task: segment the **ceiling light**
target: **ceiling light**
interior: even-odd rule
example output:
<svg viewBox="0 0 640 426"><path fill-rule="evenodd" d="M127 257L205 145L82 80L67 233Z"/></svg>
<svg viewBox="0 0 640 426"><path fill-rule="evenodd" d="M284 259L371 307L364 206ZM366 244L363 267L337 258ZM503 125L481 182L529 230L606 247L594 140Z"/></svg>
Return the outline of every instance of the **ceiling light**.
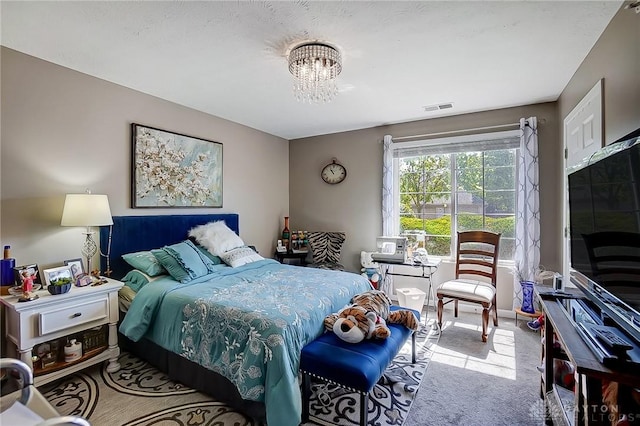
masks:
<svg viewBox="0 0 640 426"><path fill-rule="evenodd" d="M289 72L295 77L294 88L294 95L298 101L320 103L330 102L337 93L337 86L335 80L342 70L341 55L335 48L323 43L304 43L292 49L288 57Z"/></svg>

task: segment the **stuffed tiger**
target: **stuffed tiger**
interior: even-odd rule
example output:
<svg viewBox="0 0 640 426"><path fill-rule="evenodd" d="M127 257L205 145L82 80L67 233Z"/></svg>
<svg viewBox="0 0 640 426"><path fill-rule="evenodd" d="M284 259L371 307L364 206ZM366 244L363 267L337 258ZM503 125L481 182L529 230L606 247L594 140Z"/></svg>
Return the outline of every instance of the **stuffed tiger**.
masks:
<svg viewBox="0 0 640 426"><path fill-rule="evenodd" d="M391 301L383 291L373 290L355 296L351 299L352 304L337 313L329 314L324 321L325 329L333 332L343 340L352 343L357 343L365 339L373 338L384 339L390 336L391 330L386 326L386 322L401 324L414 331L418 329L418 321L413 312L409 310L390 311Z"/></svg>

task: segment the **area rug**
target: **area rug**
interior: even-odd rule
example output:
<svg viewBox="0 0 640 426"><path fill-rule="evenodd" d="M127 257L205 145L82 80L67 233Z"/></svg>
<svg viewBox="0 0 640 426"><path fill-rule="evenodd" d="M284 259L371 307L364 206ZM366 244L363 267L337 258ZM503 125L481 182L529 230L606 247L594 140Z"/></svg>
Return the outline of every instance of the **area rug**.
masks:
<svg viewBox="0 0 640 426"><path fill-rule="evenodd" d="M115 373L109 373L101 366L94 366L54 383L38 388L60 414L81 416L89 420L93 426L114 426L171 425L182 426L213 425L261 426L259 422L208 396L168 379L166 375L128 352L120 355L121 369ZM411 364L411 344L410 339L388 368L383 377L371 393L369 400L369 421L379 425L402 425L406 419L428 365L432 352L430 348L438 339L432 321L417 332L416 363ZM318 383L313 383L310 409L312 422L325 425L359 425L359 395L336 387Z"/></svg>

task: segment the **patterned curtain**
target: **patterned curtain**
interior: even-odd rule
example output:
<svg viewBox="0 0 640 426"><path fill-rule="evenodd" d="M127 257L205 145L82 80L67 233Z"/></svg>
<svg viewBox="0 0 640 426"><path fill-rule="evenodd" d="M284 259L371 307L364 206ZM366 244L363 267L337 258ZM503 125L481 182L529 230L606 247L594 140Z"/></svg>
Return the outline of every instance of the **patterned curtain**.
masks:
<svg viewBox="0 0 640 426"><path fill-rule="evenodd" d="M393 236L395 232L395 226L394 221L396 216L394 212L394 201L393 190L394 186L393 177L393 156L392 135L385 135L383 141L384 146L383 155L383 171L382 194L382 226L383 236ZM389 295L393 295L394 291L393 281L391 276L386 276L383 282L380 283L380 289Z"/></svg>
<svg viewBox="0 0 640 426"><path fill-rule="evenodd" d="M516 197L516 224L514 261L516 270L514 274L514 284L513 307L520 307L522 302L522 293L520 281L525 280L534 281L539 268L540 258L540 222L539 199L539 171L537 125L537 117L531 117L525 120L523 117L520 121L521 136L518 163L518 189Z"/></svg>

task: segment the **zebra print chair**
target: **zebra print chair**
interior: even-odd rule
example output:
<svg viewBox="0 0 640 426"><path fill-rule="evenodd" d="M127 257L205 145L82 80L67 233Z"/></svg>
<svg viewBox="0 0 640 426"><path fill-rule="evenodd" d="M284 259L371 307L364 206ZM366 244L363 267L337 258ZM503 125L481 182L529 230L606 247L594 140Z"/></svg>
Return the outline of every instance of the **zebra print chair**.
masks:
<svg viewBox="0 0 640 426"><path fill-rule="evenodd" d="M340 270L344 270L344 266L339 263L341 254L341 249L345 239L345 232L328 232L312 231L308 233L308 239L311 250L312 258L312 263L307 266L323 269Z"/></svg>

